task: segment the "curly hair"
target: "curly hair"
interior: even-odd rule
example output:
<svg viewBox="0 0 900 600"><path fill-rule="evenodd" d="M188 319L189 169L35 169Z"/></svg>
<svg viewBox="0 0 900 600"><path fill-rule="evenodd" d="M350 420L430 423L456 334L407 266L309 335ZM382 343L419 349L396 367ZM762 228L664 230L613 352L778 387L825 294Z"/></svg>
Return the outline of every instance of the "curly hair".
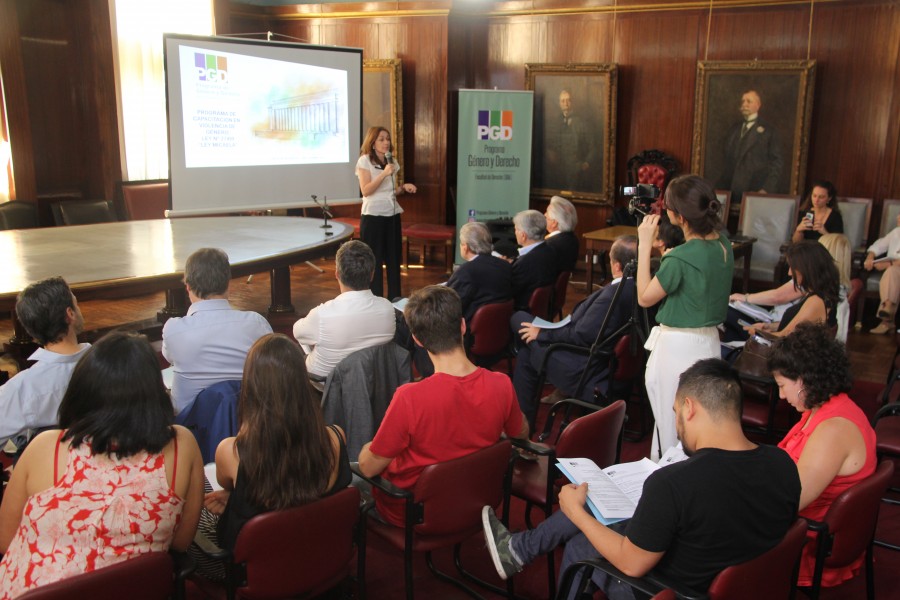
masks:
<svg viewBox="0 0 900 600"><path fill-rule="evenodd" d="M793 381L802 380L805 393L804 404L808 410L820 406L839 393L849 391L852 385L849 360L843 344L835 340L831 330L822 324L802 323L789 335L776 342L767 364L771 371Z"/></svg>

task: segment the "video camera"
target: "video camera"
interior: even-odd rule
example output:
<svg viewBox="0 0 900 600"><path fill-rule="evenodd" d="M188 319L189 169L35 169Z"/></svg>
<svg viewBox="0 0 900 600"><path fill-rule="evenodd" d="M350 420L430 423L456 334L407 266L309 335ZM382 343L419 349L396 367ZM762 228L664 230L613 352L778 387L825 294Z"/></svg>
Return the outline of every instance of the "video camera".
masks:
<svg viewBox="0 0 900 600"><path fill-rule="evenodd" d="M660 189L656 186L652 184L638 184L634 186L622 186L620 189L620 194L625 197L629 198L628 211L633 216L636 212L643 216L648 215L655 200L660 197Z"/></svg>

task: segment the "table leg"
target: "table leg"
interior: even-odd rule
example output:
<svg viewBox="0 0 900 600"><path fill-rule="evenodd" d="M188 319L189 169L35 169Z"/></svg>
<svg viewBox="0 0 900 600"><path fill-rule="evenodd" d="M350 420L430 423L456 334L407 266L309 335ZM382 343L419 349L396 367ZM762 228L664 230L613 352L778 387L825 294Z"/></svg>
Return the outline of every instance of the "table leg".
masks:
<svg viewBox="0 0 900 600"><path fill-rule="evenodd" d="M169 318L176 317L182 317L186 314L189 303L187 292L183 286L178 288L170 289L166 290L166 306L157 313L157 321L164 324Z"/></svg>
<svg viewBox="0 0 900 600"><path fill-rule="evenodd" d="M590 296L593 291L594 261L593 263L594 255L594 251L590 244L587 249L586 281L586 296Z"/></svg>
<svg viewBox="0 0 900 600"><path fill-rule="evenodd" d="M270 278L271 286L271 304L269 308L269 313L294 313L295 309L291 302L290 268L286 266L272 269Z"/></svg>

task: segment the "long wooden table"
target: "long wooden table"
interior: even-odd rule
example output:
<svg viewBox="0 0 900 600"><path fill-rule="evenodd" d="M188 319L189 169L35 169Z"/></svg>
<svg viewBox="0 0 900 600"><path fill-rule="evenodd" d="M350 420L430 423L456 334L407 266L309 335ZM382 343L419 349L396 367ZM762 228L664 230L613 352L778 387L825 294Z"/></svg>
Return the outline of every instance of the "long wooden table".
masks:
<svg viewBox="0 0 900 600"><path fill-rule="evenodd" d="M593 231L583 234L586 244L588 254L587 277L587 295L593 292L594 256L598 256L597 262L601 265L605 278L606 270L606 257L615 239L623 235L637 235L637 228L633 226L619 225ZM742 238L731 241L735 260L744 257L742 285L744 294L748 292L750 276L750 263L752 256L753 245L757 238Z"/></svg>
<svg viewBox="0 0 900 600"><path fill-rule="evenodd" d="M0 310L13 310L18 293L34 281L57 275L64 277L80 300L129 297L166 290L166 306L160 313L160 319L185 314L186 298L182 281L185 261L192 252L203 247L220 247L228 254L232 267L232 277L238 277L271 270L271 313L292 312L289 265L326 255L353 234L352 227L333 221L330 236L321 228L322 220L293 217L243 216L147 220L35 229L0 231L0 255L5 260L0 275ZM21 331L17 323L17 339Z"/></svg>

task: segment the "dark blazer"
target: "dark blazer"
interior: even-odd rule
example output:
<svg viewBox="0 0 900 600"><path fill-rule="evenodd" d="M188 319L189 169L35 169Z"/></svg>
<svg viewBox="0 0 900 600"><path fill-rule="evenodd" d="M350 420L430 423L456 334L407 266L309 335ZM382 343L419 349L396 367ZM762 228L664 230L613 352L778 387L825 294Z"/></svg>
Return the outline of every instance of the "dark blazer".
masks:
<svg viewBox="0 0 900 600"><path fill-rule="evenodd" d="M512 265L506 261L489 254L484 254L464 263L453 273L448 281L447 286L455 290L460 296L464 318L468 324L477 309L486 304L502 302L512 298Z"/></svg>
<svg viewBox="0 0 900 600"><path fill-rule="evenodd" d="M624 287L615 306L611 308L611 303L616 290L623 282L607 286L593 293L575 307L569 324L556 329L541 329L536 340L544 345L560 342L589 347L594 343L602 323L608 312L613 309L604 332L604 337L614 332L626 322L631 313L635 290L634 279L627 279L624 283Z"/></svg>
<svg viewBox="0 0 900 600"><path fill-rule="evenodd" d="M537 288L555 283L557 273L555 252L545 243L540 243L539 245L517 259L512 263L513 293L516 309L528 309L528 304L533 291Z"/></svg>
<svg viewBox="0 0 900 600"><path fill-rule="evenodd" d="M717 183L718 187L731 190L739 203L742 193L763 190L769 193L779 193L783 190L780 185L781 172L784 163L780 141L774 129L763 119L759 118L742 140L741 133L744 122L738 122L730 129L724 143L724 172Z"/></svg>
<svg viewBox="0 0 900 600"><path fill-rule="evenodd" d="M579 242L575 232L561 232L550 237L546 238L545 242L556 254L558 272L565 271L573 271L578 260L579 256Z"/></svg>

